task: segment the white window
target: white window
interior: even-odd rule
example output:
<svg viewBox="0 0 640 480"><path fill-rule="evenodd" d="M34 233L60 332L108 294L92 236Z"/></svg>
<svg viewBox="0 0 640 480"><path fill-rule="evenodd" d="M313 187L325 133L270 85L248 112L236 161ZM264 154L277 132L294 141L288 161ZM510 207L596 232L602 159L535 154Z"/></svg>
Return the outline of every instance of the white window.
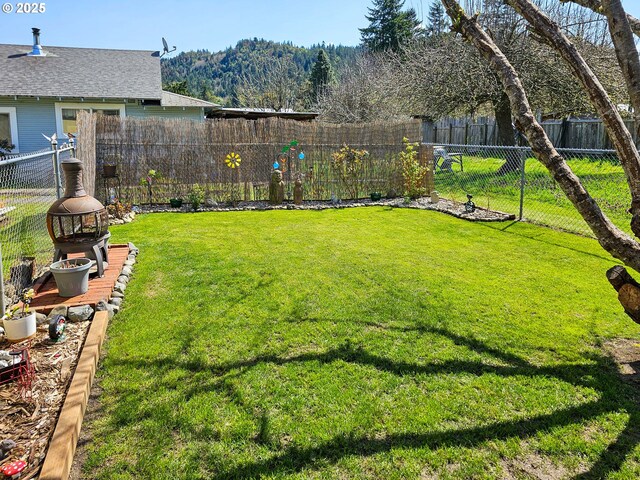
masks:
<svg viewBox="0 0 640 480"><path fill-rule="evenodd" d="M14 147L11 151L11 153L19 153L19 146L17 122L16 109L15 107L0 107L0 140L7 140L10 145L14 145Z"/></svg>
<svg viewBox="0 0 640 480"><path fill-rule="evenodd" d="M77 116L77 112L81 110L107 115L125 116L125 104L91 103L55 103L56 121L58 135L62 138L68 133L77 134L77 125L76 120Z"/></svg>

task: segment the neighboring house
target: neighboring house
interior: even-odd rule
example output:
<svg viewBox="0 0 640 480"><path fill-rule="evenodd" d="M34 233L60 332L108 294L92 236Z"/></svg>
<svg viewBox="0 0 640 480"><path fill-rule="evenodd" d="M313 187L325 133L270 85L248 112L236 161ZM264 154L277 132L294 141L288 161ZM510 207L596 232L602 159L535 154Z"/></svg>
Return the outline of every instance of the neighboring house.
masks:
<svg viewBox="0 0 640 480"><path fill-rule="evenodd" d="M15 147L11 153L21 153L33 151L47 147L48 143L42 134L50 135L56 131L61 139L63 134L76 132L76 115L79 110L87 110L108 115L139 117L156 116L170 118L185 118L204 122L205 115L220 106L209 102L164 91L162 87L159 52L148 51L55 47L41 47L38 29L33 29L33 46L0 44L0 139L8 139Z"/></svg>

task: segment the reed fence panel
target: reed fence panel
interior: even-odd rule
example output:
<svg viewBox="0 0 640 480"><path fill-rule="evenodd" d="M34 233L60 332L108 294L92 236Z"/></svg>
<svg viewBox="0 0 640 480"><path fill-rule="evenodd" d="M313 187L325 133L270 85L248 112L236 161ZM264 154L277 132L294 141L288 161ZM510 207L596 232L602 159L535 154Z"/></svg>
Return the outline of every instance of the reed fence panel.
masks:
<svg viewBox="0 0 640 480"><path fill-rule="evenodd" d="M397 155L403 148L403 137L418 143L421 137L421 125L419 121L340 125L269 118L254 121L222 119L199 122L177 119L141 119L87 114L78 120L95 124L96 188L99 198L107 199L115 195L122 200L138 204L168 202L170 198L186 198L193 185L198 183L205 191L206 197L217 202L245 200L266 200L274 161L278 162L283 173L288 196L292 196L294 180L301 176L306 200L327 200L333 197L347 199L348 193L332 166L332 154L346 144L354 148L367 150L369 155L358 170L358 197L365 197L374 192L402 191L402 180ZM105 164L116 164L120 182L119 193L115 182L106 183L100 174ZM229 168L224 160L231 151L240 154L241 162L239 168ZM140 181L146 178L151 169L161 176L153 180L151 191ZM294 140L298 142L297 146L283 154L281 150Z"/></svg>

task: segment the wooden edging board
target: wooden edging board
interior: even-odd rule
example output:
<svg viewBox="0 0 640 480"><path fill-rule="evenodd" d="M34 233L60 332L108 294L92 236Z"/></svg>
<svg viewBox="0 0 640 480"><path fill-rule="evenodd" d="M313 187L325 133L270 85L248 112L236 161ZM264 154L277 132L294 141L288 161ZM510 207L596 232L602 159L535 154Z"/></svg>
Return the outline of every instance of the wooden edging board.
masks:
<svg viewBox="0 0 640 480"><path fill-rule="evenodd" d="M42 480L67 480L69 476L93 380L99 360L101 347L105 337L109 319L107 311L99 311L95 313L90 327L65 399L38 478Z"/></svg>

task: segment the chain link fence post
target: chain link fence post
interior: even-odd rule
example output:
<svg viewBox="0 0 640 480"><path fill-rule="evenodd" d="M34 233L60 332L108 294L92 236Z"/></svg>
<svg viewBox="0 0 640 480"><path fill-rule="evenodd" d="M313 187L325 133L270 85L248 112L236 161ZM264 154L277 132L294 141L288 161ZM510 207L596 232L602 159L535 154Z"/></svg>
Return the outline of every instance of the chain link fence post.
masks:
<svg viewBox="0 0 640 480"><path fill-rule="evenodd" d="M518 220L522 221L523 219L524 195L525 191L526 173L525 172L527 156L527 152L525 149L521 149L520 154L520 168L521 166L520 175L520 188L519 211L519 216Z"/></svg>
<svg viewBox="0 0 640 480"><path fill-rule="evenodd" d="M56 188L56 195L59 200L62 196L62 184L61 180L59 158L58 142L54 134L51 139L51 146L53 151L53 155L52 155L54 171Z"/></svg>
<svg viewBox="0 0 640 480"><path fill-rule="evenodd" d="M5 299L4 278L3 272L2 251L2 246L0 243L0 317L5 315L6 310Z"/></svg>

